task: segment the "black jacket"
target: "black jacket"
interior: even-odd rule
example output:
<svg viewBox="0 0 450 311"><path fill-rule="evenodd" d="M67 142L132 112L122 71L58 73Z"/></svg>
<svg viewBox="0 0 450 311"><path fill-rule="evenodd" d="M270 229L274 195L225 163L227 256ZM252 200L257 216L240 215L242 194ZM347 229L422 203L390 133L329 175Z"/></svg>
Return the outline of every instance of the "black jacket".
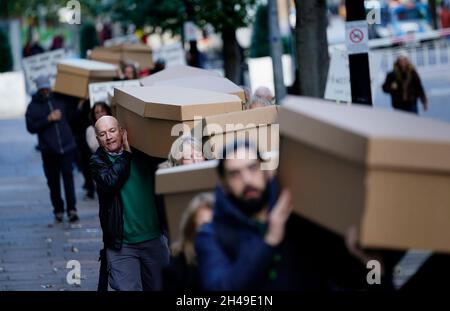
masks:
<svg viewBox="0 0 450 311"><path fill-rule="evenodd" d="M74 138L67 120L67 117L65 103L63 98L56 94L50 94L48 100L37 94L32 97L32 100L27 108L26 115L26 125L29 132L33 134L37 133L38 135L39 146L42 152L47 153L64 154L75 149L76 145ZM48 121L48 116L52 110L55 110L60 109L62 116L61 120L54 122Z"/></svg>
<svg viewBox="0 0 450 311"><path fill-rule="evenodd" d="M202 288L206 290L272 290L305 291L354 290L366 289L366 278L367 270L357 259L350 255L342 238L293 213L286 224L286 233L284 241L278 247L272 247L265 243L261 232L256 223L236 208L220 187L216 187L214 217L212 222L201 227L196 237L195 243L200 277ZM278 185L274 180L268 184L269 190L269 203L270 209L274 207L278 198ZM277 276L271 279L269 275L275 271Z"/></svg>
<svg viewBox="0 0 450 311"><path fill-rule="evenodd" d="M107 248L121 249L123 241L124 224L123 217L123 204L120 192L130 175L132 155L131 153L124 151L114 163L111 162L103 148L98 148L96 152L92 156L90 160L90 167L94 181L96 182L99 201L99 214L100 222L103 233L103 242ZM160 224L162 232L166 235L167 229L165 215L163 209L164 207L160 196L155 196L156 205ZM157 163L153 162L156 172ZM149 161L154 161L154 158L149 157ZM136 149L132 152L139 152Z"/></svg>
<svg viewBox="0 0 450 311"><path fill-rule="evenodd" d="M412 69L405 73L403 73L397 69L388 74L384 83L382 87L384 92L390 94L392 102L392 107L397 109L408 110L413 106L417 106L417 100L419 97L422 101L426 100L426 96L419 76L416 71ZM392 88L392 83L397 83L397 88L395 89Z"/></svg>

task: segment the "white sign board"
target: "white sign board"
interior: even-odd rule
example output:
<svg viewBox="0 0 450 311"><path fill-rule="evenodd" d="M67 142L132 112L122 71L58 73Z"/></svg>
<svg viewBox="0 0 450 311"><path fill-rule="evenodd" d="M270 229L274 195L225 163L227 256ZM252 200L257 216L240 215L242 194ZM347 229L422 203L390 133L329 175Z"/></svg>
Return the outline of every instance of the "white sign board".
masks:
<svg viewBox="0 0 450 311"><path fill-rule="evenodd" d="M130 86L140 86L139 80L123 80L119 81L112 81L108 82L90 83L89 86L89 96L91 108L95 102L100 101L108 102L108 94L113 95L113 91L115 87Z"/></svg>
<svg viewBox="0 0 450 311"><path fill-rule="evenodd" d="M35 79L41 75L47 75L50 79L51 84L53 87L55 79L57 70L57 63L66 57L66 53L64 49L56 50L28 57L22 59L22 65L23 69L29 94L33 94L37 91L35 83Z"/></svg>
<svg viewBox="0 0 450 311"><path fill-rule="evenodd" d="M23 117L26 111L27 105L30 99L26 97L25 90L25 80L22 71L14 71L12 72L0 73L0 119L7 118L14 118ZM6 135L6 132L2 132L2 135Z"/></svg>
<svg viewBox="0 0 450 311"><path fill-rule="evenodd" d="M368 40L368 24L366 20L346 22L346 42L347 50L349 55L353 54L368 53L369 49Z"/></svg>
<svg viewBox="0 0 450 311"><path fill-rule="evenodd" d="M349 63L347 53L344 51L335 49L332 53L331 57L326 86L324 98L330 100L345 102L351 102L350 74L349 73Z"/></svg>
<svg viewBox="0 0 450 311"><path fill-rule="evenodd" d="M346 51L335 49L331 55L331 59L329 68L327 81L324 98L330 100L345 102L351 102L351 95L350 76L348 56ZM375 94L377 93L375 88L380 87L380 82L383 78L383 73L380 74L381 68L381 58L379 54L375 53L369 53L369 65L371 80L372 101L375 103Z"/></svg>
<svg viewBox="0 0 450 311"><path fill-rule="evenodd" d="M274 81L272 59L271 57L262 57L258 58L249 58L248 60L249 72L250 86L252 90L256 90L259 86L264 86L269 88L273 95L275 89L274 85ZM284 54L282 57L283 75L283 79L285 86L291 85L295 78L293 70L294 67L292 57L288 54Z"/></svg>
<svg viewBox="0 0 450 311"><path fill-rule="evenodd" d="M185 52L182 46L182 42L176 42L176 43L165 45L153 52L153 61L156 62L159 58L165 61L166 68L173 66L186 65L186 61Z"/></svg>
<svg viewBox="0 0 450 311"><path fill-rule="evenodd" d="M185 41L196 41L197 39L197 28L195 24L193 22L189 21L184 23L184 31Z"/></svg>

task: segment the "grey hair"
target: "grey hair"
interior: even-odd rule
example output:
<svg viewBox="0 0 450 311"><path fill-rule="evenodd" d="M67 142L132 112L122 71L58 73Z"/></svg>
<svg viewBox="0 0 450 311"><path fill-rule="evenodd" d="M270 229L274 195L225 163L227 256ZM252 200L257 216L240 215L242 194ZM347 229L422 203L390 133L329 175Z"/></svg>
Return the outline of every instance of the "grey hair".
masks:
<svg viewBox="0 0 450 311"><path fill-rule="evenodd" d="M168 156L168 163L170 167L178 166L181 165L183 158L182 160L183 150L185 145L190 144L195 148L195 150L202 152L202 146L201 142L194 137L190 135L185 135L178 137L172 144L170 152Z"/></svg>

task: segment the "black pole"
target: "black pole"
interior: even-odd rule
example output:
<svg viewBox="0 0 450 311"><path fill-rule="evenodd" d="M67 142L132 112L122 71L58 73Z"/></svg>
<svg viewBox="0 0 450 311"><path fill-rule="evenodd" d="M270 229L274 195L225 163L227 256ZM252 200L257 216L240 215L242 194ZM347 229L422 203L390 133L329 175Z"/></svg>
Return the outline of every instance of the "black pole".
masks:
<svg viewBox="0 0 450 311"><path fill-rule="evenodd" d="M368 105L372 105L371 84L370 78L369 61L368 51L362 53L354 54L349 53L349 59L350 79L352 103L355 103ZM346 6L347 22L360 21L364 21L367 23L366 11L365 10L364 1L360 0L346 0Z"/></svg>
<svg viewBox="0 0 450 311"><path fill-rule="evenodd" d="M189 40L189 50L190 58L188 61L188 65L195 67L200 67L199 56L199 52L197 46L197 40ZM184 0L185 10L186 8L187 21L192 23L195 19L195 13L194 9L193 4L190 0Z"/></svg>

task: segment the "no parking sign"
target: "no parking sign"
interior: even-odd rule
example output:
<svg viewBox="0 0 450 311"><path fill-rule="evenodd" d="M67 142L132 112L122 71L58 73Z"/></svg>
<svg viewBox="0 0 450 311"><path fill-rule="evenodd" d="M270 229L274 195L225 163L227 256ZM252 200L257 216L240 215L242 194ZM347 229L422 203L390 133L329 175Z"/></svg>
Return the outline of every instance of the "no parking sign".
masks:
<svg viewBox="0 0 450 311"><path fill-rule="evenodd" d="M353 54L368 53L369 49L368 42L368 25L366 20L362 20L360 21L356 21L346 22L346 43L348 54Z"/></svg>

